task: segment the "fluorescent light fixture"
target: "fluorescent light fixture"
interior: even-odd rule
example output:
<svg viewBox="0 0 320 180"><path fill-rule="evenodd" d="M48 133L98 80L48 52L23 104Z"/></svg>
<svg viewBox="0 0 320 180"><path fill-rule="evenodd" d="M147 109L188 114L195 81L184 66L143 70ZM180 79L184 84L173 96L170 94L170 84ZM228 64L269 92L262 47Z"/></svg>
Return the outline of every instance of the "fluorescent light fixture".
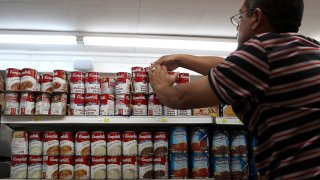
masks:
<svg viewBox="0 0 320 180"><path fill-rule="evenodd" d="M202 40L186 38L184 39L180 37L177 39L166 37L165 39L155 38L146 38L124 37L103 37L85 36L83 39L85 45L107 46L122 47L133 47L156 48L177 49L200 50L204 50L227 51L234 51L237 47L237 43L229 40L224 41L219 39L208 39Z"/></svg>
<svg viewBox="0 0 320 180"><path fill-rule="evenodd" d="M25 44L61 44L59 45L68 44L77 44L76 37L77 36L72 36L52 35L20 35L4 34L0 34L0 43L6 43Z"/></svg>

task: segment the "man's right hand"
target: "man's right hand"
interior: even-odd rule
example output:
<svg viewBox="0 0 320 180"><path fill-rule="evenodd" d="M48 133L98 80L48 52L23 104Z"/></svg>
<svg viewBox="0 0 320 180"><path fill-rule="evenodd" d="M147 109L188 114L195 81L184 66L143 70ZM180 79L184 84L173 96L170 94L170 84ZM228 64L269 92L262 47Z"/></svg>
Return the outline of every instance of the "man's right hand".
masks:
<svg viewBox="0 0 320 180"><path fill-rule="evenodd" d="M168 71L172 71L178 68L179 66L180 68L179 60L181 60L181 56L183 55L178 54L174 54L172 55L166 55L161 57L156 61L153 63L152 63L151 67L153 67L158 64L162 66L166 66Z"/></svg>

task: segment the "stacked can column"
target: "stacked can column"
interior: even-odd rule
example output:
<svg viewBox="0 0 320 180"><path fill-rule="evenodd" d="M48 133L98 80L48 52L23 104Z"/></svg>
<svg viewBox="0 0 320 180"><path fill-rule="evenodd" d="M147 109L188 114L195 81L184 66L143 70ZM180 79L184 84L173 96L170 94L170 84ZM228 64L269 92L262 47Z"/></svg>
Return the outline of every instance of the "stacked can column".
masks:
<svg viewBox="0 0 320 180"><path fill-rule="evenodd" d="M97 116L99 115L100 105L100 100L101 86L100 88L101 82L101 78L99 73L97 72L87 72L85 75L85 115L92 116Z"/></svg>
<svg viewBox="0 0 320 180"><path fill-rule="evenodd" d="M55 131L47 131L43 132L43 160L42 175L42 179L58 179L59 177L59 137L57 132Z"/></svg>
<svg viewBox="0 0 320 180"><path fill-rule="evenodd" d="M150 132L140 132L138 136L138 153L139 157L138 161L139 167L139 179L152 179L153 177L153 171L154 167L153 160L153 142L152 133Z"/></svg>
<svg viewBox="0 0 320 180"><path fill-rule="evenodd" d="M157 179L167 179L169 178L168 161L168 133L166 132L155 132L154 135L154 151L153 149L154 157L154 178Z"/></svg>
<svg viewBox="0 0 320 180"><path fill-rule="evenodd" d="M100 115L104 116L106 115L111 116L115 114L115 96L114 98L115 89L116 79L112 77L102 77L101 84L101 88L100 107Z"/></svg>
<svg viewBox="0 0 320 180"><path fill-rule="evenodd" d="M107 178L110 179L120 179L122 178L121 173L122 175L122 141L120 132L109 132L107 135Z"/></svg>
<svg viewBox="0 0 320 180"><path fill-rule="evenodd" d="M115 93L116 97L115 110L115 115L129 115L131 114L130 105L131 100L130 91L130 82L131 76L129 73L125 72L120 72L116 73L116 84Z"/></svg>
<svg viewBox="0 0 320 180"><path fill-rule="evenodd" d="M231 164L231 175L232 179L247 179L249 178L249 174L248 157L246 132L242 131L232 131L230 134L231 144L230 142L231 148L230 147L231 155L230 162Z"/></svg>
<svg viewBox="0 0 320 180"><path fill-rule="evenodd" d="M75 150L74 146L75 146L73 133L68 131L66 132L61 132L60 135L60 146L59 150L60 154L59 161L59 179L73 179L75 176L75 158L74 154Z"/></svg>
<svg viewBox="0 0 320 180"><path fill-rule="evenodd" d="M23 179L27 178L27 172L28 144L28 133L25 131L16 131L12 133L11 153L11 167L10 178L14 178Z"/></svg>
<svg viewBox="0 0 320 180"><path fill-rule="evenodd" d="M69 114L72 115L85 115L85 107L84 109L85 101L85 94L84 96L85 90L85 76L83 72L75 71L74 72L70 72L68 78L69 76L70 92L70 99Z"/></svg>

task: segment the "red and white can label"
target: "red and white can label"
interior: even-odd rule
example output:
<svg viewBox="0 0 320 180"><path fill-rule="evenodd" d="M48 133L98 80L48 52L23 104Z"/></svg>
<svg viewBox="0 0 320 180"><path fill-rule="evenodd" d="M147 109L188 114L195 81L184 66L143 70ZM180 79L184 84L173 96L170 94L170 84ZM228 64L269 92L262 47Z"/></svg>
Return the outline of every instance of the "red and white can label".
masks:
<svg viewBox="0 0 320 180"><path fill-rule="evenodd" d="M35 91L37 90L37 71L34 69L27 68L23 68L21 72L21 79L20 86L20 90Z"/></svg>
<svg viewBox="0 0 320 180"><path fill-rule="evenodd" d="M43 114L47 115L50 114L51 108L50 109L51 103L51 94L47 93L41 93L37 95L36 102L36 113L34 114Z"/></svg>
<svg viewBox="0 0 320 180"><path fill-rule="evenodd" d="M81 132L77 132L76 135L75 145L76 155L87 156L91 155L90 154L90 136L88 132L86 131L79 131Z"/></svg>
<svg viewBox="0 0 320 180"><path fill-rule="evenodd" d="M86 94L85 97L85 115L98 116L99 114L100 99L100 95L98 94Z"/></svg>
<svg viewBox="0 0 320 180"><path fill-rule="evenodd" d="M58 133L55 131L45 131L43 134L43 155L56 156L60 155L59 154L59 142Z"/></svg>
<svg viewBox="0 0 320 180"><path fill-rule="evenodd" d="M121 156L107 156L107 179L121 179L121 164L122 160Z"/></svg>
<svg viewBox="0 0 320 180"><path fill-rule="evenodd" d="M91 142L91 156L105 156L106 154L106 149L107 149L105 133L102 131L94 131L93 133L92 131Z"/></svg>
<svg viewBox="0 0 320 180"><path fill-rule="evenodd" d="M73 71L75 72L70 72L69 75L70 91L70 93L77 93L82 94L84 93L85 85L85 76L83 72L77 71Z"/></svg>
<svg viewBox="0 0 320 180"><path fill-rule="evenodd" d="M106 158L105 156L90 156L92 157L91 162L91 179L106 179L107 175Z"/></svg>
<svg viewBox="0 0 320 180"><path fill-rule="evenodd" d="M151 94L150 96L149 94L148 103L148 116L161 116L162 114L162 106L160 101L155 94Z"/></svg>
<svg viewBox="0 0 320 180"><path fill-rule="evenodd" d="M60 156L59 159L59 179L73 179L74 177L74 156Z"/></svg>
<svg viewBox="0 0 320 180"><path fill-rule="evenodd" d="M121 94L129 94L130 92L131 80L130 82L131 77L129 73L125 72L119 72L117 73L116 74L116 82L115 93L116 95Z"/></svg>
<svg viewBox="0 0 320 180"><path fill-rule="evenodd" d="M122 144L120 132L109 132L107 135L107 155L110 156L119 156L123 153L121 153L122 148Z"/></svg>
<svg viewBox="0 0 320 180"><path fill-rule="evenodd" d="M130 94L119 94L117 95L116 96L115 115L130 115Z"/></svg>
<svg viewBox="0 0 320 180"><path fill-rule="evenodd" d="M138 72L145 71L143 67L137 66L131 68L132 76L133 77L135 77L135 73Z"/></svg>
<svg viewBox="0 0 320 180"><path fill-rule="evenodd" d="M147 114L147 99L145 94L134 94L133 97L133 102L132 100L133 108L133 115L136 116L146 116Z"/></svg>
<svg viewBox="0 0 320 180"><path fill-rule="evenodd" d="M99 94L101 93L100 82L101 84L100 74L97 72L87 72L85 75L85 87L86 91L85 92L89 94Z"/></svg>
<svg viewBox="0 0 320 180"><path fill-rule="evenodd" d="M143 71L139 71L141 72L137 72L133 73L136 75L133 78L133 89L135 93L140 93L144 94L148 93L148 76L147 72Z"/></svg>
<svg viewBox="0 0 320 180"><path fill-rule="evenodd" d="M13 115L17 115L19 111L19 102L18 93L6 93L5 96L5 107L4 114Z"/></svg>
<svg viewBox="0 0 320 180"><path fill-rule="evenodd" d="M61 94L56 94L52 95L51 110L51 114L54 115L65 115L66 111L67 103L67 94L63 93Z"/></svg>
<svg viewBox="0 0 320 180"><path fill-rule="evenodd" d="M67 72L63 70L54 70L54 75L52 84L52 88L53 92L67 92Z"/></svg>
<svg viewBox="0 0 320 180"><path fill-rule="evenodd" d="M74 178L77 179L89 179L90 177L90 163L89 156L75 156L75 173Z"/></svg>
<svg viewBox="0 0 320 180"><path fill-rule="evenodd" d="M164 115L167 116L178 116L178 110L177 109L173 109L166 106L163 106L164 111Z"/></svg>
<svg viewBox="0 0 320 180"><path fill-rule="evenodd" d="M28 160L28 177L26 178L31 179L41 179L42 177L42 167L43 159L41 155L39 156L29 155Z"/></svg>
<svg viewBox="0 0 320 180"><path fill-rule="evenodd" d="M138 172L137 161L137 157L135 156L123 156L122 163L122 169L123 175L123 179L137 179L138 177Z"/></svg>
<svg viewBox="0 0 320 180"><path fill-rule="evenodd" d="M100 115L112 115L116 114L114 113L115 109L115 100L114 95L108 94L102 94L100 97Z"/></svg>
<svg viewBox="0 0 320 180"><path fill-rule="evenodd" d="M11 154L14 155L27 155L28 153L28 133L25 131L14 131L12 135L11 150Z"/></svg>
<svg viewBox="0 0 320 180"><path fill-rule="evenodd" d="M138 137L138 151L140 156L146 156L153 155L153 147L152 136L151 132L141 132Z"/></svg>
<svg viewBox="0 0 320 180"><path fill-rule="evenodd" d="M7 92L9 90L14 91L18 91L20 88L21 74L21 70L13 68L9 68L7 69L6 70L6 75L5 79L6 87Z"/></svg>
<svg viewBox="0 0 320 180"><path fill-rule="evenodd" d="M58 172L59 164L59 160L58 156L43 156L43 162L42 175L42 179L58 179L59 177L59 170Z"/></svg>
<svg viewBox="0 0 320 180"><path fill-rule="evenodd" d="M74 149L75 151L74 145L75 147L74 142L74 137L72 132L61 132L60 137L60 155L63 156L69 156L74 155Z"/></svg>
<svg viewBox="0 0 320 180"><path fill-rule="evenodd" d="M168 179L168 159L166 155L161 155L163 156L154 156L154 178L157 179Z"/></svg>
<svg viewBox="0 0 320 180"><path fill-rule="evenodd" d="M153 163L153 156L140 156L139 161L139 179L153 179L153 168L154 170Z"/></svg>
<svg viewBox="0 0 320 180"><path fill-rule="evenodd" d="M155 132L154 137L154 155L167 155L168 153L168 133L166 132Z"/></svg>
<svg viewBox="0 0 320 180"><path fill-rule="evenodd" d="M84 106L85 102L85 95L83 94L70 94L70 114L73 115L85 115L85 110Z"/></svg>
<svg viewBox="0 0 320 180"><path fill-rule="evenodd" d="M40 132L30 132L29 135L29 155L32 155L37 156L42 155L43 151L43 142L42 137L43 139L43 134Z"/></svg>
<svg viewBox="0 0 320 180"><path fill-rule="evenodd" d="M116 79L112 77L103 77L101 80L101 94L109 94L113 95L115 93Z"/></svg>
<svg viewBox="0 0 320 180"><path fill-rule="evenodd" d="M11 169L10 178L15 179L26 179L27 177L27 155L12 155L11 160Z"/></svg>
<svg viewBox="0 0 320 180"><path fill-rule="evenodd" d="M20 94L20 106L19 110L21 115L30 115L35 114L35 97L33 93L28 92L24 92Z"/></svg>
<svg viewBox="0 0 320 180"><path fill-rule="evenodd" d="M53 78L53 74L49 73L45 73L41 74L41 80L40 91L43 92L52 92L52 86Z"/></svg>
<svg viewBox="0 0 320 180"><path fill-rule="evenodd" d="M124 156L128 156L137 155L137 134L133 131L125 131L123 134L123 138L122 136L123 142L123 154Z"/></svg>
<svg viewBox="0 0 320 180"><path fill-rule="evenodd" d="M179 75L178 82L179 84L184 83L189 83L190 81L190 77L189 73L180 73Z"/></svg>

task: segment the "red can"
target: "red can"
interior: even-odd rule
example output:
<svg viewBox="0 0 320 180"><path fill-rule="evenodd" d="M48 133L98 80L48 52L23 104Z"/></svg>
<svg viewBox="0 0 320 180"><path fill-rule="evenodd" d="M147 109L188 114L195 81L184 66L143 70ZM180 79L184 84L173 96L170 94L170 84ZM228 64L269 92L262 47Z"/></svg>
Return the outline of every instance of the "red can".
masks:
<svg viewBox="0 0 320 180"><path fill-rule="evenodd" d="M43 136L41 132L30 132L29 135L29 155L32 155L37 156L42 155L43 151L43 140Z"/></svg>
<svg viewBox="0 0 320 180"><path fill-rule="evenodd" d="M107 155L110 156L120 156L122 153L121 154L122 144L120 132L109 132L107 135Z"/></svg>
<svg viewBox="0 0 320 180"><path fill-rule="evenodd" d="M55 131L45 131L43 134L43 155L56 156L60 155L59 154L59 142L58 133Z"/></svg>
<svg viewBox="0 0 320 180"><path fill-rule="evenodd" d="M75 167L74 172L75 170L74 177L76 179L89 179L90 177L90 160L89 156L75 156Z"/></svg>
<svg viewBox="0 0 320 180"><path fill-rule="evenodd" d="M161 100L157 98L156 94L151 94L150 96L149 94L148 103L148 116L161 116L162 114L162 106L160 101Z"/></svg>
<svg viewBox="0 0 320 180"><path fill-rule="evenodd" d="M85 110L84 106L85 102L85 95L83 94L70 94L70 115L85 115Z"/></svg>
<svg viewBox="0 0 320 180"><path fill-rule="evenodd" d="M154 170L153 161L153 156L140 156L139 161L139 179L153 179L153 168Z"/></svg>
<svg viewBox="0 0 320 180"><path fill-rule="evenodd" d="M109 94L113 95L115 93L116 79L112 77L103 77L101 80L101 94Z"/></svg>
<svg viewBox="0 0 320 180"><path fill-rule="evenodd" d="M121 164L122 160L121 156L107 156L107 179L121 179Z"/></svg>
<svg viewBox="0 0 320 180"><path fill-rule="evenodd" d="M75 147L74 142L74 138L73 133L68 131L69 132L61 132L60 137L60 155L63 156L67 156L74 155L74 149L75 151L74 145Z"/></svg>
<svg viewBox="0 0 320 180"><path fill-rule="evenodd" d="M107 175L106 158L105 156L91 156L91 179L106 179Z"/></svg>
<svg viewBox="0 0 320 180"><path fill-rule="evenodd" d="M184 83L189 83L190 81L190 77L189 73L180 73L179 75L178 82L179 84Z"/></svg>
<svg viewBox="0 0 320 180"><path fill-rule="evenodd" d="M154 137L154 155L167 155L168 153L168 136L167 132L155 132Z"/></svg>
<svg viewBox="0 0 320 180"><path fill-rule="evenodd" d="M106 154L106 149L107 149L105 133L102 131L94 131L93 133L92 131L91 144L91 156L105 156Z"/></svg>
<svg viewBox="0 0 320 180"><path fill-rule="evenodd" d="M8 91L18 91L20 88L20 84L21 78L20 80L21 75L21 71L22 70L13 68L9 68L7 69L6 70L6 75L5 79L6 89Z"/></svg>
<svg viewBox="0 0 320 180"><path fill-rule="evenodd" d="M43 156L43 164L42 175L42 179L58 179L59 177L59 157L57 156Z"/></svg>
<svg viewBox="0 0 320 180"><path fill-rule="evenodd" d="M89 94L99 94L101 93L101 89L100 85L101 81L100 74L97 72L87 72L85 75L85 90L86 90L85 92Z"/></svg>
<svg viewBox="0 0 320 180"><path fill-rule="evenodd" d="M49 73L43 73L41 76L41 80L40 91L43 92L52 92L52 88L53 74Z"/></svg>
<svg viewBox="0 0 320 180"><path fill-rule="evenodd" d="M41 93L37 95L36 100L36 110L35 114L43 114L47 115L51 113L51 94L49 93Z"/></svg>
<svg viewBox="0 0 320 180"><path fill-rule="evenodd" d="M85 94L85 115L91 115L98 116L99 114L100 99L100 95L98 94Z"/></svg>
<svg viewBox="0 0 320 180"><path fill-rule="evenodd" d="M168 179L168 159L166 155L161 155L163 156L154 156L154 178L157 179Z"/></svg>
<svg viewBox="0 0 320 180"><path fill-rule="evenodd" d="M20 86L20 90L35 91L37 90L37 71L34 69L27 68L23 68L21 72L21 79Z"/></svg>
<svg viewBox="0 0 320 180"><path fill-rule="evenodd" d="M41 155L39 156L29 155L28 160L28 177L26 178L31 179L41 179L42 177L42 167L43 159Z"/></svg>
<svg viewBox="0 0 320 180"><path fill-rule="evenodd" d="M51 108L51 114L54 115L64 115L66 114L67 102L67 94L63 93L57 93L59 94L54 94L52 95Z"/></svg>
<svg viewBox="0 0 320 180"><path fill-rule="evenodd" d="M138 137L138 151L140 156L146 156L153 155L153 147L152 136L151 132L141 132Z"/></svg>
<svg viewBox="0 0 320 180"><path fill-rule="evenodd" d="M63 70L54 70L54 75L53 79L52 88L53 92L67 92L67 72Z"/></svg>
<svg viewBox="0 0 320 180"><path fill-rule="evenodd" d="M131 80L130 82L131 77L129 73L125 72L120 72L116 73L116 84L115 93L116 95L121 94L129 94L130 92L130 88L131 82L130 84Z"/></svg>
<svg viewBox="0 0 320 180"><path fill-rule="evenodd" d="M17 115L19 112L19 102L18 93L6 93L5 96L5 107L4 114L13 115Z"/></svg>
<svg viewBox="0 0 320 180"><path fill-rule="evenodd" d="M147 72L143 71L139 71L141 72L137 72L133 73L136 75L133 78L133 89L134 93L140 93L144 94L148 93L148 76Z"/></svg>
<svg viewBox="0 0 320 180"><path fill-rule="evenodd" d="M136 116L146 116L147 114L147 99L145 94L134 94L133 97L133 102L132 100L133 108L133 115Z"/></svg>
<svg viewBox="0 0 320 180"><path fill-rule="evenodd" d="M20 94L20 108L19 108L21 116L22 115L31 115L35 114L35 97L33 93L28 92L24 92Z"/></svg>
<svg viewBox="0 0 320 180"><path fill-rule="evenodd" d="M133 77L135 77L135 73L138 72L145 71L143 67L137 66L131 68L132 76Z"/></svg>
<svg viewBox="0 0 320 180"><path fill-rule="evenodd" d="M122 136L123 142L123 154L124 156L128 156L137 155L137 134L133 131L125 131L123 134L123 138Z"/></svg>
<svg viewBox="0 0 320 180"><path fill-rule="evenodd" d="M108 94L102 94L100 97L100 115L114 115L115 105L115 100L114 95Z"/></svg>
<svg viewBox="0 0 320 180"><path fill-rule="evenodd" d="M77 93L82 94L84 93L85 83L85 77L83 72L77 71L73 71L75 72L70 72L69 75L70 91L70 93Z"/></svg>
<svg viewBox="0 0 320 180"><path fill-rule="evenodd" d="M74 177L74 156L60 156L59 159L59 179L73 179Z"/></svg>
<svg viewBox="0 0 320 180"><path fill-rule="evenodd" d="M138 174L137 157L135 156L123 156L122 163L122 167L123 177L121 178L126 179L136 179L138 178Z"/></svg>
<svg viewBox="0 0 320 180"><path fill-rule="evenodd" d="M12 155L11 160L11 169L10 178L17 179L26 179L27 177L27 164L28 156L26 155Z"/></svg>
<svg viewBox="0 0 320 180"><path fill-rule="evenodd" d="M76 155L87 156L91 155L90 154L90 136L88 132L86 131L81 131L76 133L75 144Z"/></svg>
<svg viewBox="0 0 320 180"><path fill-rule="evenodd" d="M115 115L130 115L130 94L119 94L117 95L116 96L116 100L115 111Z"/></svg>

